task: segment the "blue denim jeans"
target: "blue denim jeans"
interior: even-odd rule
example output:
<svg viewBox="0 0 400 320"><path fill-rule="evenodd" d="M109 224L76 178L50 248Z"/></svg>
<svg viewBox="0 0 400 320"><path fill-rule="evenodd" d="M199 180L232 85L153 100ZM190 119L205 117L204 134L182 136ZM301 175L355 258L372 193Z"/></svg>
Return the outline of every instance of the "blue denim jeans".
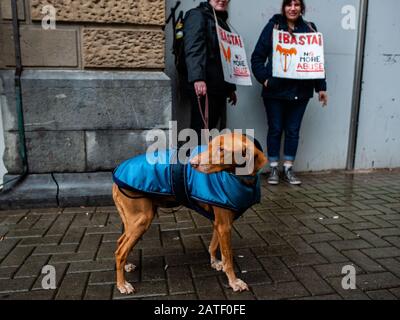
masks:
<svg viewBox="0 0 400 320"><path fill-rule="evenodd" d="M276 162L280 160L281 139L283 133L285 133L284 148L284 161L294 161L296 157L299 140L299 134L302 121L309 99L303 100L282 100L278 99L264 98L268 122L267 150L270 163L271 162Z"/></svg>

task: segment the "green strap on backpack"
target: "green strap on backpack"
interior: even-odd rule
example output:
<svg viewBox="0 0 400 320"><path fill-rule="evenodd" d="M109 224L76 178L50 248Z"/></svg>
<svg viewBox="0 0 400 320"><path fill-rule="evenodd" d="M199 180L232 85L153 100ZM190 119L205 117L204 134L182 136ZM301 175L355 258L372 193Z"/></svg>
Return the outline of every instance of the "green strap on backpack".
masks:
<svg viewBox="0 0 400 320"><path fill-rule="evenodd" d="M183 76L187 75L187 68L185 59L184 48L184 34L183 30L184 26L184 14L181 10L176 20L174 26L173 53L175 57L175 66L177 70L178 74Z"/></svg>

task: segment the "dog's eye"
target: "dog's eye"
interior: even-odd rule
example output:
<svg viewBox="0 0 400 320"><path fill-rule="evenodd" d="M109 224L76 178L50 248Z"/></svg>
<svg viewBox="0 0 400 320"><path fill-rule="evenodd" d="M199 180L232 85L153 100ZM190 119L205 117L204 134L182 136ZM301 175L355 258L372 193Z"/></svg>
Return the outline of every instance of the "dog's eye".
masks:
<svg viewBox="0 0 400 320"><path fill-rule="evenodd" d="M220 146L219 146L218 150L221 152L225 151L224 150L224 147Z"/></svg>

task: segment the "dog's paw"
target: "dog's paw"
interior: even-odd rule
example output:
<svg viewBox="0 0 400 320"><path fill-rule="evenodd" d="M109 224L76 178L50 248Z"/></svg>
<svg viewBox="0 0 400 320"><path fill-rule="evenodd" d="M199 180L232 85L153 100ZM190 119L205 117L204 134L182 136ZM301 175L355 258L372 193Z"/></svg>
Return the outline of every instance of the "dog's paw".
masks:
<svg viewBox="0 0 400 320"><path fill-rule="evenodd" d="M125 281L125 283L121 285L117 285L117 287L121 294L126 294L128 295L134 293L135 291L134 287L129 283Z"/></svg>
<svg viewBox="0 0 400 320"><path fill-rule="evenodd" d="M133 264L129 263L125 265L124 269L126 272L130 273L136 270L136 266Z"/></svg>
<svg viewBox="0 0 400 320"><path fill-rule="evenodd" d="M216 270L218 271L222 271L223 269L223 265L222 261L215 259L216 260L211 260L211 267Z"/></svg>
<svg viewBox="0 0 400 320"><path fill-rule="evenodd" d="M250 291L249 290L249 288L247 284L243 281L242 280L237 278L235 281L231 282L229 282L230 287L232 288L234 292Z"/></svg>

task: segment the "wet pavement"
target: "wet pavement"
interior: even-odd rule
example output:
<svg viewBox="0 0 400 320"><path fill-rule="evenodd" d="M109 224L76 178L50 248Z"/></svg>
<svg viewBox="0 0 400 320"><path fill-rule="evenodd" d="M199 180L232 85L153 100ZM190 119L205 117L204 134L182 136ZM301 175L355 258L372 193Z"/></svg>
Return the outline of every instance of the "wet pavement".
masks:
<svg viewBox="0 0 400 320"><path fill-rule="evenodd" d="M170 209L160 211L149 230L132 252L128 260L138 267L126 277L138 289L136 294L124 297L116 290L114 256L116 241L121 233L121 221L114 207L83 207L0 211L0 299L198 299L233 300L300 299L400 299L400 173L396 170L355 175L342 172L330 174L302 174L303 186L297 187L283 183L276 187L268 186L263 178L262 202L246 212L234 225L232 240L235 268L238 276L249 284L250 292L234 293L229 289L224 274L210 268L207 249L212 233L211 222L184 207L173 213ZM55 270L56 290L44 290L42 268L47 265L53 266ZM341 272L345 266L354 266L356 289L345 290L341 284L348 278Z"/></svg>

